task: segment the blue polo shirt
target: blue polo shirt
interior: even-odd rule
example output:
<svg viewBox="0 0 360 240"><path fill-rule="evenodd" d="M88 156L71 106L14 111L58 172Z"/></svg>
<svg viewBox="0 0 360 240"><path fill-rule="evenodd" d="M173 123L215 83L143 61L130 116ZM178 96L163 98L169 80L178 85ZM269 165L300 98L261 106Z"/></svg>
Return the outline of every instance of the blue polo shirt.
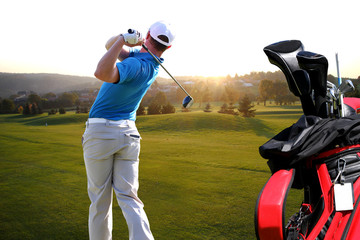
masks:
<svg viewBox="0 0 360 240"><path fill-rule="evenodd" d="M140 53L139 49L132 49L128 58L116 64L119 71L120 79L119 83L110 83L104 82L101 87L96 99L90 110L89 118L103 118L111 120L120 120L127 119L135 121L136 119L136 112L144 95L155 80L158 74L159 69L159 65L149 53ZM164 62L162 58L159 58L160 62Z"/></svg>

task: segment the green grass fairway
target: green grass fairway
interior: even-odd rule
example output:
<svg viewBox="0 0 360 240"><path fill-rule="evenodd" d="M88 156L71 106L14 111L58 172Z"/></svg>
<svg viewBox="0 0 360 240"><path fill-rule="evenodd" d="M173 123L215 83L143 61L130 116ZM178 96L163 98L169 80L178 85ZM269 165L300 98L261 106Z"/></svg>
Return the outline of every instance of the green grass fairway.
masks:
<svg viewBox="0 0 360 240"><path fill-rule="evenodd" d="M249 119L215 112L205 113L201 111L151 116L138 116L137 125L143 139L140 160L140 186L139 195L144 204L155 239L162 240L196 239L201 240L212 239L217 240L256 239L254 228L254 209L258 194L270 176L266 161L260 157L257 148L283 129L296 122L301 114L301 107L257 106L256 117ZM89 203L86 186L86 174L82 155L81 138L88 115L68 113L64 115L49 116L45 114L32 117L25 117L21 115L0 115L0 187L1 191L0 206L0 238L9 240L14 239L47 239L72 239L77 240L88 239L87 226L88 209ZM128 231L120 209L114 200L114 224L113 239L128 239ZM302 193L294 191L288 198L290 213L297 211Z"/></svg>

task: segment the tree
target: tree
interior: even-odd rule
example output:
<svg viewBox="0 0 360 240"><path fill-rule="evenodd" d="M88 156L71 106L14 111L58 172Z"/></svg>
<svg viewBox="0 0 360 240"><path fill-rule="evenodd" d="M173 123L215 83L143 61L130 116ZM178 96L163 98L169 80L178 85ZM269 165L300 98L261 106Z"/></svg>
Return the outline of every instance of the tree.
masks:
<svg viewBox="0 0 360 240"><path fill-rule="evenodd" d="M157 114L161 114L161 105L157 104L159 103L153 102L152 101L148 107L147 113L150 115Z"/></svg>
<svg viewBox="0 0 360 240"><path fill-rule="evenodd" d="M212 112L210 103L207 103L206 108L205 106L204 112Z"/></svg>
<svg viewBox="0 0 360 240"><path fill-rule="evenodd" d="M43 97L49 100L54 99L56 98L56 94L51 92L48 93L43 96Z"/></svg>
<svg viewBox="0 0 360 240"><path fill-rule="evenodd" d="M230 104L233 104L236 98L237 93L236 92L235 87L232 85L226 85L225 87L225 91L226 97Z"/></svg>
<svg viewBox="0 0 360 240"><path fill-rule="evenodd" d="M83 113L88 113L89 111L89 107L87 106L83 106L80 108L80 112Z"/></svg>
<svg viewBox="0 0 360 240"><path fill-rule="evenodd" d="M166 105L167 103L167 98L164 92L159 91L155 96L151 102L154 103L156 103L162 106L162 105Z"/></svg>
<svg viewBox="0 0 360 240"><path fill-rule="evenodd" d="M245 95L239 102L239 106L238 110L241 114L242 112L243 117L254 117L255 115L255 109L251 109L255 106L251 103L250 97L249 99L248 95Z"/></svg>
<svg viewBox="0 0 360 240"><path fill-rule="evenodd" d="M66 112L65 108L61 107L59 109L59 114L65 114Z"/></svg>
<svg viewBox="0 0 360 240"><path fill-rule="evenodd" d="M164 114L175 113L175 108L169 101L166 105L162 106L161 113Z"/></svg>
<svg viewBox="0 0 360 240"><path fill-rule="evenodd" d="M155 96L148 107L148 114L150 115L154 114L158 114L175 113L175 107L168 102L167 99L166 95L162 92L160 90Z"/></svg>
<svg viewBox="0 0 360 240"><path fill-rule="evenodd" d="M229 103L229 105L225 103L221 106L221 109L217 112L220 113L235 115L238 115L238 113L234 111L235 108L233 104L231 103Z"/></svg>
<svg viewBox="0 0 360 240"><path fill-rule="evenodd" d="M9 99L3 99L1 102L0 114L1 113L13 113L15 109L15 105L13 101Z"/></svg>
<svg viewBox="0 0 360 240"><path fill-rule="evenodd" d="M211 99L211 94L208 86L207 86L204 91L202 97L202 101L205 102L209 102L213 99Z"/></svg>
<svg viewBox="0 0 360 240"><path fill-rule="evenodd" d="M278 80L276 80L273 84L274 93L274 97L275 103L281 106L282 104L286 102L286 97L289 93L290 92L288 87L287 82Z"/></svg>
<svg viewBox="0 0 360 240"><path fill-rule="evenodd" d="M41 97L38 95L34 93L32 95L31 93L28 97L28 100L27 101L32 104L40 105L41 103Z"/></svg>
<svg viewBox="0 0 360 240"><path fill-rule="evenodd" d="M23 110L24 110L23 106L19 106L18 108L18 112L19 114L23 114Z"/></svg>
<svg viewBox="0 0 360 240"><path fill-rule="evenodd" d="M30 113L31 114L33 115L38 114L38 108L36 103L32 103L34 104L31 104Z"/></svg>
<svg viewBox="0 0 360 240"><path fill-rule="evenodd" d="M226 77L226 81L231 81L232 79L232 77L228 74Z"/></svg>
<svg viewBox="0 0 360 240"><path fill-rule="evenodd" d="M195 99L197 99L197 103L199 103L199 107L201 108L203 100L203 98L206 84L202 81L196 81L192 89L191 90L191 96Z"/></svg>
<svg viewBox="0 0 360 240"><path fill-rule="evenodd" d="M217 112L220 113L226 113L228 109L228 106L225 102L221 107L219 111Z"/></svg>
<svg viewBox="0 0 360 240"><path fill-rule="evenodd" d="M137 110L136 115L138 116L142 115L146 115L145 107L141 102L140 105L138 109Z"/></svg>
<svg viewBox="0 0 360 240"><path fill-rule="evenodd" d="M273 95L273 81L265 79L266 80L262 80L259 85L259 99L260 101L264 101L264 106L266 106L266 101L270 99Z"/></svg>
<svg viewBox="0 0 360 240"><path fill-rule="evenodd" d="M24 108L23 111L23 115L30 115L31 113L31 104L27 103L26 103Z"/></svg>
<svg viewBox="0 0 360 240"><path fill-rule="evenodd" d="M51 109L48 113L48 115L55 115L57 112L57 110L55 109Z"/></svg>
<svg viewBox="0 0 360 240"><path fill-rule="evenodd" d="M78 98L78 95L75 93L70 93L66 92L59 96L58 100L61 106L66 107L70 107L74 106L75 102Z"/></svg>

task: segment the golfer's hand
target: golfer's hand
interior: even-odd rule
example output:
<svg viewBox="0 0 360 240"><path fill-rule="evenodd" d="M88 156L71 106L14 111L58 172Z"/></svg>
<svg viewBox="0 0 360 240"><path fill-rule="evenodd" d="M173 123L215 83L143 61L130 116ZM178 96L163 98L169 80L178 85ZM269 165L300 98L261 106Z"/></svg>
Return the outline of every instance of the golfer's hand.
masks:
<svg viewBox="0 0 360 240"><path fill-rule="evenodd" d="M123 38L124 38L125 44L126 45L130 47L139 46L143 44L144 40L141 33L136 30L132 29L130 29L129 28L128 33L122 34Z"/></svg>

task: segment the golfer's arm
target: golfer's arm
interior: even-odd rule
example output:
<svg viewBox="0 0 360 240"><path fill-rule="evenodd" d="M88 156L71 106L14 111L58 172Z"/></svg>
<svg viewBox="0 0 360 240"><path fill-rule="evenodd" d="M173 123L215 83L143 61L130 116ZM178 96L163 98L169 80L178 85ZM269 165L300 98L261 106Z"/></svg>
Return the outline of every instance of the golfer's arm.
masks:
<svg viewBox="0 0 360 240"><path fill-rule="evenodd" d="M124 45L124 39L121 35L121 37L116 40L116 41L100 60L97 66L97 68L94 74L97 79L107 82L114 83L119 81L119 74L118 70L116 66L116 62L121 53L122 50Z"/></svg>
<svg viewBox="0 0 360 240"><path fill-rule="evenodd" d="M122 61L128 57L129 57L130 53L130 51L126 49L123 48L120 53L118 57L119 60Z"/></svg>
<svg viewBox="0 0 360 240"><path fill-rule="evenodd" d="M113 36L113 37L109 39L105 46L108 51L114 43L120 38L121 38L121 34L119 35ZM129 50L123 48L120 53L118 57L119 60L122 61L125 59L129 56L130 52Z"/></svg>

